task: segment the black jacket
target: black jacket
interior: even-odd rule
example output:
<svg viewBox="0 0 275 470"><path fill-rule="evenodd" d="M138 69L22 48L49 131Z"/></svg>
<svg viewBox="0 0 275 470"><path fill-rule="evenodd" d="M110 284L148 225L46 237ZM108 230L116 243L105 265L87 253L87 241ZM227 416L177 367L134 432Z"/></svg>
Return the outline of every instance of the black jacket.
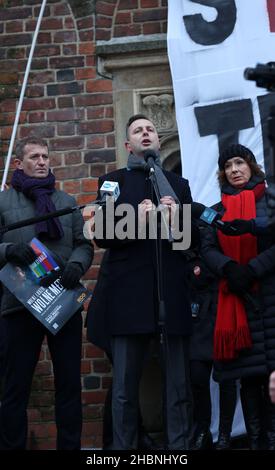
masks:
<svg viewBox="0 0 275 470"><path fill-rule="evenodd" d="M192 315L193 327L193 332L190 341L190 360L203 361L213 361L213 337L216 317L217 303L218 281L217 277L211 272L202 258L198 250L190 250L187 254L188 269L189 273L190 293ZM204 233L202 228L201 233Z"/></svg>
<svg viewBox="0 0 275 470"><path fill-rule="evenodd" d="M108 240L104 237L95 241L99 247L108 248L108 258L104 264L104 288L96 289L87 315L104 315L105 322L104 333L108 335L133 334L144 334L156 332L158 308L156 273L156 261L155 240ZM166 308L166 329L169 334L190 335L192 326L189 293L186 275L186 263L179 251L173 250L171 245L167 240L162 241L163 263L164 297ZM131 204L137 214L138 205L145 198L151 199L151 184L143 171L122 169L106 175L99 179L99 189L105 180L119 182L120 196L116 202L116 206L123 203ZM192 203L188 182L182 178L170 172L164 172L181 203ZM97 300L98 295L105 298L102 305ZM91 337L89 325L94 323L88 319L88 337ZM198 238L198 231L194 228L193 235Z"/></svg>
<svg viewBox="0 0 275 470"><path fill-rule="evenodd" d="M219 381L244 377L253 377L266 375L275 369L275 247L271 235L268 234L257 237L258 249L258 255L248 262L253 269L258 281L259 290L256 295L257 299L261 306L261 312L257 316L247 304L246 307L248 322L252 338L252 348L241 351L237 359L226 362L216 362L214 369L214 379ZM222 277L223 267L230 259L221 252L216 233L213 229L209 229L204 233L208 234L202 239L202 253L207 264L214 272L217 276ZM258 218L266 215L266 200L263 196L256 204L256 214Z"/></svg>
<svg viewBox="0 0 275 470"><path fill-rule="evenodd" d="M64 236L59 240L43 239L43 242L53 254L60 266L63 267L68 262L78 263L82 270L83 274L87 271L93 260L93 247L91 241L85 238L83 232L84 219L79 211L75 211L70 214L60 217L60 222L63 228ZM0 194L0 225L3 226L26 219L31 218L35 216L35 206L33 201L21 193L12 188ZM12 243L29 243L36 234L34 225L30 225L15 230L9 231L3 234L0 245L0 267L2 267L7 263L6 254L7 246ZM3 294L1 300L1 313L4 315L23 309L23 305L15 298L5 286L3 286ZM67 207L76 207L76 200L71 196L62 191L55 190L51 196L57 210Z"/></svg>

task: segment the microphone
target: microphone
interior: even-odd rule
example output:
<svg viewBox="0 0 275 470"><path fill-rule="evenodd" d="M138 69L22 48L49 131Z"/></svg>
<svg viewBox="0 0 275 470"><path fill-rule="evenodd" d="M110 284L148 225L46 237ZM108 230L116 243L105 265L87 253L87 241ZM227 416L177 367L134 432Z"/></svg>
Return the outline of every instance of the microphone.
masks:
<svg viewBox="0 0 275 470"><path fill-rule="evenodd" d="M155 171L155 161L158 157L157 153L153 150L151 149L149 149L144 152L144 159L148 166L148 169L150 169L150 171Z"/></svg>
<svg viewBox="0 0 275 470"><path fill-rule="evenodd" d="M110 181L104 181L100 189L100 199L94 200L93 204L105 205L107 200L107 197L113 197L115 202L117 200L120 194L120 191L118 182Z"/></svg>
<svg viewBox="0 0 275 470"><path fill-rule="evenodd" d="M157 166L155 168L155 160L159 158L159 155L155 151L151 149L147 149L144 153L144 159L147 164L147 167L150 172L150 176L149 177L152 183L158 203L160 204L161 197L168 194L172 195L175 201L178 202L177 196L164 175L161 168ZM166 229L166 233L168 233L168 241L173 243L174 239L171 232L171 228L167 222L164 215L162 211L161 212L162 220Z"/></svg>
<svg viewBox="0 0 275 470"><path fill-rule="evenodd" d="M192 217L193 217L200 220L204 222L208 225L213 226L221 230L226 229L228 232L228 227L226 223L221 220L221 215L215 210L211 208L207 207L200 203L196 202L192 202L191 207L191 211ZM234 226L230 226L229 229L233 231L233 232L237 230Z"/></svg>
<svg viewBox="0 0 275 470"><path fill-rule="evenodd" d="M0 227L0 235L12 230L27 226L50 219L50 218L59 217L82 209L86 207L86 205L79 205L81 206L68 207L39 216L26 219ZM113 196L115 201L116 201L120 194L119 185L117 182L109 181L105 181L102 185L100 189L100 193L101 197L99 200L93 201L93 204L97 204L102 205L106 204L107 196Z"/></svg>

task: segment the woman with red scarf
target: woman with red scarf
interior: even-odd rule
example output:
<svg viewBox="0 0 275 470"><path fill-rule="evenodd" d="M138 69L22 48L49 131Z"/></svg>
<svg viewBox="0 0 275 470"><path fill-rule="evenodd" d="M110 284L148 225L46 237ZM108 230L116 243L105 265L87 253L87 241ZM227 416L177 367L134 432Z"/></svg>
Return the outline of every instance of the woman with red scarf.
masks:
<svg viewBox="0 0 275 470"><path fill-rule="evenodd" d="M251 450L266 449L275 450L275 406L271 403L268 392L268 380L270 372L275 369L275 245L268 231L257 236L253 229L256 224L250 223L251 232L236 236L227 235L218 230L208 229L202 241L202 254L209 268L220 277L217 312L214 336L214 379L219 382L241 378L241 401ZM223 215L222 220L226 222L236 219L252 220L266 216L265 176L251 151L240 144L229 146L220 156L218 177L222 195L221 208Z"/></svg>

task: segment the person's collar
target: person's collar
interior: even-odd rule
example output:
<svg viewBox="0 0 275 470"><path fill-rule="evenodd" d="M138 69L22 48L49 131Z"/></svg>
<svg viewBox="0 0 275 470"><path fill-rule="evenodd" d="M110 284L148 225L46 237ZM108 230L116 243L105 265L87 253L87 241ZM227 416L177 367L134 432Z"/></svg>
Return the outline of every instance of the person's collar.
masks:
<svg viewBox="0 0 275 470"><path fill-rule="evenodd" d="M234 188L232 185L227 182L222 185L221 190L222 193L230 195L234 195L238 194L244 190L252 190L256 185L265 181L265 177L258 175L253 175L248 182L243 188L237 189L239 188Z"/></svg>
<svg viewBox="0 0 275 470"><path fill-rule="evenodd" d="M128 156L127 166L127 170L138 170L147 171L148 169L148 165L145 161L143 157L137 156L135 154L131 153ZM161 167L161 163L160 156L159 152L154 152L157 154L157 158L155 160L155 164Z"/></svg>

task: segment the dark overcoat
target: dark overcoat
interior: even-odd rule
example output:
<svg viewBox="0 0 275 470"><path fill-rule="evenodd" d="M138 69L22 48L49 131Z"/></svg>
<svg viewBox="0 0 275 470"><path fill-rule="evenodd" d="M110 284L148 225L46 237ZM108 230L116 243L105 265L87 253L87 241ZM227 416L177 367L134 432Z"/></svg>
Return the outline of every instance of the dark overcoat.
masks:
<svg viewBox="0 0 275 470"><path fill-rule="evenodd" d="M193 331L190 341L190 360L213 362L213 338L216 316L218 284L218 279L208 268L197 250L190 250L187 258L189 270L190 293L193 327ZM203 233L203 229L200 229L201 233Z"/></svg>
<svg viewBox="0 0 275 470"><path fill-rule="evenodd" d="M88 313L88 337L94 336L89 331L89 325L94 325L94 320L89 320L90 315L100 316L99 309L104 317L104 332L108 335L148 334L157 331L158 315L156 245L155 240L128 239L124 240L97 238L96 242L99 247L108 248L108 258L104 264L103 282L104 286L104 299L101 309L97 299L98 294L102 297L102 286L95 291ZM166 315L165 323L168 334L182 335L187 336L191 334L192 323L189 294L186 273L186 263L179 251L172 249L172 244L166 240L162 240L162 269ZM129 204L133 207L136 215L138 206L145 198L152 199L151 183L143 171L122 169L105 175L99 179L99 189L104 181L115 181L119 183L120 195L116 202L116 207L120 204ZM166 177L173 188L180 202L186 204L192 202L188 181L170 172L165 172ZM198 231L194 227L193 236L198 239ZM92 311L94 305L96 313Z"/></svg>
<svg viewBox="0 0 275 470"><path fill-rule="evenodd" d="M83 232L84 221L80 211L75 211L59 218L65 235L60 239L51 239L44 237L42 241L52 253L61 268L68 262L72 262L76 263L81 267L83 274L87 271L92 262L93 256L93 247L90 240L85 238ZM11 188L0 194L0 226L6 226L26 219L36 217L34 201L26 197L23 193ZM6 264L6 249L12 243L28 243L36 236L35 225L30 225L4 233L1 238L0 249L0 268ZM3 294L1 297L1 314L4 315L20 310L24 307L7 288L3 285ZM74 198L62 191L57 190L50 196L57 210L63 209L69 207L76 207L76 202Z"/></svg>
<svg viewBox="0 0 275 470"><path fill-rule="evenodd" d="M254 313L249 304L245 304L252 340L252 348L241 351L236 359L225 362L216 362L214 366L214 379L218 381L248 377L267 376L271 371L275 369L275 244L271 233L267 232L257 236L258 253L257 256L249 261L249 264L253 270L258 282L258 292L252 294L258 302L261 308L259 313ZM205 231L205 235L202 240L202 252L203 256L210 268L221 278L223 275L223 268L227 262L232 260L223 254L220 248L216 232L212 229ZM267 209L266 200L265 196L256 202L256 217L265 217Z"/></svg>

